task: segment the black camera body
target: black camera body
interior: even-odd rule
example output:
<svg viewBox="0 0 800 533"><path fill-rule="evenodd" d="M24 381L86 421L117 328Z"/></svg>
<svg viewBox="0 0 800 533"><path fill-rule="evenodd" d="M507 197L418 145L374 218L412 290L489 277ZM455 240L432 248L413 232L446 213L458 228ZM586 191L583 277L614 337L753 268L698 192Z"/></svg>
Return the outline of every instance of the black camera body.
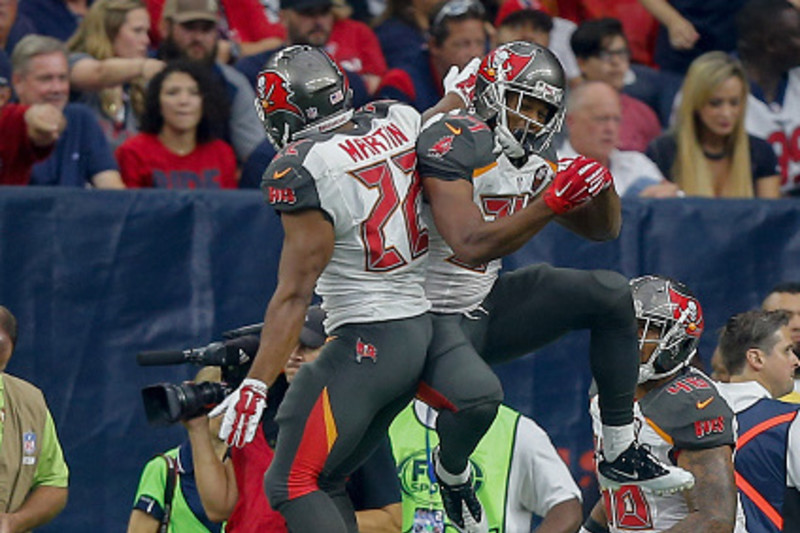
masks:
<svg viewBox="0 0 800 533"><path fill-rule="evenodd" d="M199 416L208 412L229 394L234 391L246 376L258 349L259 337L256 331L251 331L257 326L251 326L234 332L243 331L239 336L225 334L228 338L221 342L213 342L205 347L183 350L140 352L136 357L140 366L154 366L190 363L201 366L220 366L223 382L186 382L181 384L163 383L154 384L141 389L142 397L148 422L153 426L162 427Z"/></svg>

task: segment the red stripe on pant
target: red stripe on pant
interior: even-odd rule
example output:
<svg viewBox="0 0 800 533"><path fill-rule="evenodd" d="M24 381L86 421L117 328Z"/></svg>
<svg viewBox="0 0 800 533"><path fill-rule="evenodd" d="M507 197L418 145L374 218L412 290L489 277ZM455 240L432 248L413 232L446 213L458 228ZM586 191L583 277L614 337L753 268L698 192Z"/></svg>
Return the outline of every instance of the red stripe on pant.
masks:
<svg viewBox="0 0 800 533"><path fill-rule="evenodd" d="M319 489L318 478L337 436L337 431L330 404L327 388L324 388L314 405L304 428L303 435L289 473L288 484L288 499L292 500L303 496Z"/></svg>
<svg viewBox="0 0 800 533"><path fill-rule="evenodd" d="M418 386L416 396L431 407L439 411L446 409L456 413L459 409L442 394L424 382L420 382Z"/></svg>

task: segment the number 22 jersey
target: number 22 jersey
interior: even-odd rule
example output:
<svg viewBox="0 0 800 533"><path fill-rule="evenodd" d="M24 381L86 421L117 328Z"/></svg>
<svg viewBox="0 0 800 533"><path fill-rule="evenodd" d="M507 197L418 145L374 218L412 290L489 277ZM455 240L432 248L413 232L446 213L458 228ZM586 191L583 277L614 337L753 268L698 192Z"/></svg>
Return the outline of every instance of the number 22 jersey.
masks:
<svg viewBox="0 0 800 533"><path fill-rule="evenodd" d="M421 189L416 169L415 145L420 128L420 114L411 107L394 102L374 102L354 112L351 130L315 134L288 145L278 153L265 171L262 186L267 202L281 213L292 213L310 209L319 209L334 227L335 243L333 255L317 282L316 291L323 299L323 306L327 312L326 330L331 331L341 324L372 322L417 316L431 308L423 290L428 242L428 233L420 218Z"/></svg>

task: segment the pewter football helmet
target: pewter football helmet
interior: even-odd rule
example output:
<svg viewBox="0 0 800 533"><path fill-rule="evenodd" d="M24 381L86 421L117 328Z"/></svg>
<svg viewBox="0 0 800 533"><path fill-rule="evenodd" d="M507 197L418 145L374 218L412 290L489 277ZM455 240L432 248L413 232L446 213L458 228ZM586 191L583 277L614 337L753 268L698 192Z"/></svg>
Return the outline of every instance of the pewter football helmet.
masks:
<svg viewBox="0 0 800 533"><path fill-rule="evenodd" d="M255 106L268 137L276 149L280 149L290 142L316 131L329 131L341 125L351 118L353 112L351 107L352 93L346 77L329 55L321 49L305 45L288 46L271 56L257 77Z"/></svg>
<svg viewBox="0 0 800 533"><path fill-rule="evenodd" d="M639 345L640 350L647 344L656 344L656 348L648 360L640 364L639 375L639 383L672 375L687 365L695 354L704 326L703 314L699 302L688 288L680 282L661 276L647 275L630 280L636 317L642 330ZM649 332L658 332L657 338L647 338Z"/></svg>
<svg viewBox="0 0 800 533"><path fill-rule="evenodd" d="M566 104L566 78L560 62L550 50L530 42L517 41L502 45L491 52L483 59L477 73L475 93L475 111L483 119L490 122L494 120L505 126L509 114L523 117L526 125L522 131L513 132L518 141L523 145L527 144L537 153L543 152L549 145L554 134L560 131L563 122ZM520 112L523 96L535 98L546 103L550 109L547 119L542 123ZM515 92L520 94L513 109L508 103L508 95ZM531 125L537 126L540 130L534 134Z"/></svg>

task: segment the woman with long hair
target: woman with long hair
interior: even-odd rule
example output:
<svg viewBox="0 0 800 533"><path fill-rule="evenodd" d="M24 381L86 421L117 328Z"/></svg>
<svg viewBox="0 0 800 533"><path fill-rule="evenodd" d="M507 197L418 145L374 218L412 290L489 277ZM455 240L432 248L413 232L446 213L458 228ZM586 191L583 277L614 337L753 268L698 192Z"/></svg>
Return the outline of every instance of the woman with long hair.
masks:
<svg viewBox="0 0 800 533"><path fill-rule="evenodd" d="M143 109L144 85L152 76L163 68L163 62L148 57L150 20L146 5L140 0L96 0L68 43L70 53L70 80L73 91L80 92L80 100L94 108L105 135L114 148L138 130L138 119Z"/></svg>
<svg viewBox="0 0 800 533"><path fill-rule="evenodd" d="M723 52L709 52L695 59L690 67L682 87L682 96L674 129L651 142L646 153L657 164L664 175L679 185L686 195L693 196L737 198L776 198L780 196L780 179L777 169L777 159L772 148L766 141L747 134L744 123L749 85L746 75L739 61Z"/></svg>
<svg viewBox="0 0 800 533"><path fill-rule="evenodd" d="M116 154L123 180L130 188L149 187L180 189L211 188L236 188L237 183L235 154L230 146L219 138L220 108L224 100L202 66L188 61L174 61L154 77L148 84L140 133L128 139L117 149Z"/></svg>

